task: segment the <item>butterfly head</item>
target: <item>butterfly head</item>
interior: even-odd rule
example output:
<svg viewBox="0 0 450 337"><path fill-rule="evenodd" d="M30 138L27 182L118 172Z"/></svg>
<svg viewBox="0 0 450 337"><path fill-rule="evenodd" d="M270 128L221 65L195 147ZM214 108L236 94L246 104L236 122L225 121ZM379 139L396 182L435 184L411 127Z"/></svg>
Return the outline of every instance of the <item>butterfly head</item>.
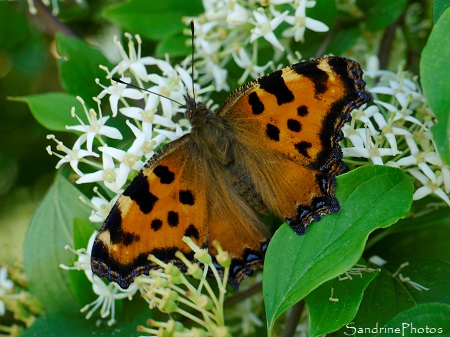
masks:
<svg viewBox="0 0 450 337"><path fill-rule="evenodd" d="M205 124L208 119L208 117L212 115L211 111L207 108L205 104L201 102L196 102L193 98L188 95L185 96L186 104L186 117L190 122L193 128L199 127Z"/></svg>

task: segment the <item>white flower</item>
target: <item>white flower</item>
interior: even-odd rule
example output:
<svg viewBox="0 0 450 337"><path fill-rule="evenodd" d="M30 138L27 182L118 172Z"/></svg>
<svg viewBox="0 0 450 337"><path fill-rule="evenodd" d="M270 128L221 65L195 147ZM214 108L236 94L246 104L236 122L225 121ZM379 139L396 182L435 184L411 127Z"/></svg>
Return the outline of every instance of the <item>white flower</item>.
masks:
<svg viewBox="0 0 450 337"><path fill-rule="evenodd" d="M283 46L278 40L273 31L284 21L288 14L288 10L272 19L269 19L263 9L264 8L257 8L259 9L252 12L256 21L255 26L252 30L252 34L250 40L251 43L257 39L262 37L270 43L276 48L282 51L285 50Z"/></svg>
<svg viewBox="0 0 450 337"><path fill-rule="evenodd" d="M156 60L152 57L141 57L141 49L142 41L139 35L135 35L135 38L138 44L138 48L137 53L134 44L131 34L127 33L123 34L128 38L128 45L129 53L127 54L124 49L121 43L117 39L115 36L114 42L117 46L122 57L122 61L118 65L112 69L111 73L113 74L118 73L122 75L128 70L129 70L138 78L145 81L147 78L147 74L146 65L153 65Z"/></svg>
<svg viewBox="0 0 450 337"><path fill-rule="evenodd" d="M329 27L325 24L317 20L307 17L306 16L306 7L310 8L315 6L316 1L299 0L296 1L297 8L295 10L295 16L287 16L284 21L292 26L284 31L282 35L285 37L292 37L293 35L295 41L303 41L306 28L316 32L325 32L329 30Z"/></svg>
<svg viewBox="0 0 450 337"><path fill-rule="evenodd" d="M266 65L262 66L257 66L249 57L245 49L241 47L237 55L234 51L232 55L236 63L239 67L245 70L243 74L237 82L241 84L244 83L249 75L254 79L259 77L263 75L265 71L272 63L270 60Z"/></svg>
<svg viewBox="0 0 450 337"><path fill-rule="evenodd" d="M153 137L152 124L150 123L143 124L143 129L142 131L127 120L127 124L131 129L136 138L144 137L144 142L141 149L144 156L148 159L153 156L155 148L157 147L168 138L162 134L155 133L155 137ZM177 128L176 124L174 124L174 128ZM164 117L158 116L162 118Z"/></svg>
<svg viewBox="0 0 450 337"><path fill-rule="evenodd" d="M111 209L115 202L119 198L119 194L114 198L108 201L103 195L98 192L98 187L94 187L94 192L97 196L92 197L88 205L93 208L93 209L89 218L90 221L96 223L100 222L104 222L110 212Z"/></svg>
<svg viewBox="0 0 450 337"><path fill-rule="evenodd" d="M0 270L0 316L4 315L6 311L4 301L3 303L2 298L6 297L9 292L10 294L10 292L14 285L12 281L7 278L7 271L6 267L1 267Z"/></svg>
<svg viewBox="0 0 450 337"><path fill-rule="evenodd" d="M100 100L108 94L109 96L109 101L114 118L117 114L118 104L119 100L123 100L125 98L130 98L136 100L143 99L144 95L142 92L136 89L128 88L126 84L121 83L111 80L111 86L107 87L101 84L97 78L96 83L101 86L104 90L97 96ZM121 80L127 83L130 83L130 78L121 78Z"/></svg>
<svg viewBox="0 0 450 337"><path fill-rule="evenodd" d="M102 117L100 102L101 101L96 98L93 99L98 103L99 117L97 120L97 114L93 108L88 110L82 98L77 96L77 99L82 105L87 118L89 124L85 124L75 113L75 108L72 109L72 116L77 118L81 125L71 126L66 126L66 129L78 131L82 132L86 134L86 143L88 151L92 153L93 142L96 137L104 135L110 138L117 139L121 139L123 138L119 130L115 128L105 125L110 116Z"/></svg>
<svg viewBox="0 0 450 337"><path fill-rule="evenodd" d="M123 185L127 182L129 173L132 169L137 171L141 169L144 164L142 160L143 153L142 148L144 144L145 140L145 134L142 133L136 138L130 148L126 151L107 146L99 147L99 150L103 153L108 155L114 158L120 162L119 170L116 179L115 183L116 189L122 188Z"/></svg>
<svg viewBox="0 0 450 337"><path fill-rule="evenodd" d="M75 182L78 184L89 183L103 181L106 187L112 191L117 193L121 193L121 186L116 186L116 180L119 173L119 169L117 169L111 156L103 151L102 155L103 169L97 171L92 173L84 174Z"/></svg>
<svg viewBox="0 0 450 337"><path fill-rule="evenodd" d="M237 26L243 24L245 24L248 20L248 11L234 0L235 1L230 1L230 9L228 13L227 12L226 21L227 23L233 26Z"/></svg>
<svg viewBox="0 0 450 337"><path fill-rule="evenodd" d="M64 247L79 256L73 267L69 267L61 264L60 267L66 270L77 270L84 271L87 278L92 284L92 290L98 297L96 300L83 307L80 311L84 312L90 309L86 315L86 319L90 318L96 310L100 308L100 315L102 318L106 318L110 316L110 318L107 322L108 325L113 325L115 322L115 301L127 298L131 300L138 290L137 285L133 284L126 290L121 289L116 283L112 282L107 285L104 281L92 272L91 267L90 256L97 232L95 231L91 236L88 243L87 248L83 248L75 251L68 246Z"/></svg>
<svg viewBox="0 0 450 337"><path fill-rule="evenodd" d="M48 135L46 139L53 139L57 144L57 150L61 151L66 153L65 157L61 155L52 151L50 146L46 147L47 151L50 155L54 155L60 158L60 159L56 165L56 169L58 169L65 163L69 163L73 170L80 176L84 174L77 168L80 160L88 156L100 157L99 155L93 152L81 149L81 145L82 145L86 142L87 136L86 134L82 134L77 140L71 150L60 141L56 139L54 135Z"/></svg>

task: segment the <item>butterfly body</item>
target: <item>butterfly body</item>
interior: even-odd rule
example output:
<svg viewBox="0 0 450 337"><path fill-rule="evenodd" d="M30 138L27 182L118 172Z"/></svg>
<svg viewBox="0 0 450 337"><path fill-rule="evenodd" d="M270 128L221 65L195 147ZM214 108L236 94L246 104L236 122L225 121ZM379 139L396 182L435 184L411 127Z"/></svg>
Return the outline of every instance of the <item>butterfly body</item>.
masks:
<svg viewBox="0 0 450 337"><path fill-rule="evenodd" d="M136 276L156 267L146 257L151 254L166 262L176 261L174 254L178 249L192 259L192 253L181 242L182 236L189 236L200 246L215 252L212 241L217 239L232 258L232 263L229 281L236 289L243 277L262 264L270 235L257 214L270 212L286 220L297 234L303 234L306 225L328 213L336 213L340 206L334 195L335 177L342 168L342 152L338 143L343 137L341 130L344 123L350 119L350 112L370 99L364 90L361 70L356 62L338 57L331 57L300 63L274 72L239 88L232 93L217 113L210 112L205 105L187 97L187 116L192 125L192 132L165 146L152 157L120 197L99 232L92 251L92 270L126 289Z"/></svg>

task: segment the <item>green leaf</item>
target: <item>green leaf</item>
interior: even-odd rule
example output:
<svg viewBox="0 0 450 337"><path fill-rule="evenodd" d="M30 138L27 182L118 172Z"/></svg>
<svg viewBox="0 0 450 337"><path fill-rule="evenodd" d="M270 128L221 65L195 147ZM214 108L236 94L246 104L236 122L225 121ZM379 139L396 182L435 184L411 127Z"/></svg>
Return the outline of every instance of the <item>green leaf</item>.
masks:
<svg viewBox="0 0 450 337"><path fill-rule="evenodd" d="M448 248L448 239L450 236L450 223L445 223L418 229L414 232L406 234L404 233L397 233L386 238L368 251L368 254L373 255L378 255L385 258L394 259L416 259L421 258L440 259L450 261L450 251Z"/></svg>
<svg viewBox="0 0 450 337"><path fill-rule="evenodd" d="M435 24L438 20L439 20L440 16L444 13L446 9L450 7L450 0L434 0L433 7L433 20Z"/></svg>
<svg viewBox="0 0 450 337"><path fill-rule="evenodd" d="M58 266L61 264L72 265L74 254L64 248L67 244L73 247L72 224L75 217L87 218L89 214L88 207L78 199L81 193L59 173L55 180L33 216L29 225L24 245L24 268L29 281L29 286L32 293L38 297L48 312L61 312L65 311L78 312L80 308L74 304L74 296L70 288L69 279L69 273Z"/></svg>
<svg viewBox="0 0 450 337"><path fill-rule="evenodd" d="M385 269L381 267L381 272L369 285L365 291L363 298L356 316L348 325L354 327L373 327L377 323L382 326L398 313L415 305L414 301L409 297L404 295L404 287ZM344 337L352 331L346 325L340 330L329 335L335 337Z"/></svg>
<svg viewBox="0 0 450 337"><path fill-rule="evenodd" d="M368 235L375 229L389 226L400 218L406 216L412 201L413 187L411 179L400 170L388 167L374 166L365 166L338 177L338 184L336 195L341 204L341 210L338 214L326 216L319 222L309 227L306 235L297 236L286 223L276 232L269 245L265 260L263 287L269 331L273 328L274 320L291 306L307 295L321 284L343 273L355 264L361 256Z"/></svg>
<svg viewBox="0 0 450 337"><path fill-rule="evenodd" d="M410 264L401 270L401 274L405 277L410 277L411 280L429 289L429 290L418 291L405 283L406 295L403 295L409 297L416 303L440 302L441 303L450 304L450 295L448 281L450 278L450 263L440 260L435 259L403 258L402 259L390 260L386 267L391 273L395 273L399 265L405 262Z"/></svg>
<svg viewBox="0 0 450 337"><path fill-rule="evenodd" d="M27 103L33 116L41 125L50 130L55 131L67 131L65 127L67 125L73 125L78 124L78 121L71 116L71 110L74 106L78 112L83 111L82 105L80 103L74 96L64 93L45 93L35 95L12 98L15 100ZM79 113L78 115L83 121L87 122L87 119L84 113Z"/></svg>
<svg viewBox="0 0 450 337"><path fill-rule="evenodd" d="M450 270L448 263L442 261L429 259L408 259L409 265L401 269L400 272L404 277L408 277L413 281L430 289L420 291L414 288L409 284L400 281L398 277L392 277L406 258L395 260L389 260L387 264L381 268L381 272L378 277L373 280L366 290L358 312L356 316L352 321L352 326L357 327L372 327L376 321L379 326L384 326L387 322L400 313L419 304L437 302L449 304L450 299L450 295L448 291L448 282ZM349 328L346 326L329 336L342 337L348 336Z"/></svg>
<svg viewBox="0 0 450 337"><path fill-rule="evenodd" d="M160 57L164 57L165 54L170 55L170 57L188 55L191 51L191 46L187 46L186 41L190 38L185 35L179 34L168 39L161 41L158 45L155 52L156 56Z"/></svg>
<svg viewBox="0 0 450 337"><path fill-rule="evenodd" d="M56 40L58 52L62 57L58 62L61 82L65 90L71 94L76 96L80 96L86 101L90 101L92 97L97 96L102 90L100 86L95 83L95 78L105 78L106 73L98 67L101 65L111 68L111 64L99 49L93 47L81 40L57 33Z"/></svg>
<svg viewBox="0 0 450 337"><path fill-rule="evenodd" d="M152 40L159 41L164 40L182 32L187 27L182 21L183 17L197 16L204 10L200 0L181 1L177 0L151 1L145 0L131 0L131 1L112 6L103 13L104 18L118 25L124 29L140 35Z"/></svg>
<svg viewBox="0 0 450 337"><path fill-rule="evenodd" d="M312 337L323 335L338 330L344 325L352 320L356 315L366 289L369 284L378 274L378 271L367 273L362 273L362 276L353 276L351 280L346 280L340 281L337 277L323 284L310 293L305 299L310 317L309 326L309 336ZM333 298L338 299L338 302L330 301L331 293L331 289L333 289Z"/></svg>
<svg viewBox="0 0 450 337"><path fill-rule="evenodd" d="M383 332L376 336L385 337L398 337L399 335L406 336L422 335L425 336L450 336L449 332L450 330L450 305L438 303L428 303L415 306L399 314L386 324L387 328L399 329L399 332L392 330L388 332Z"/></svg>
<svg viewBox="0 0 450 337"><path fill-rule="evenodd" d="M368 30L375 31L383 29L387 27L391 24L401 16L406 7L406 0L384 0L372 1L358 0L357 4L365 15L365 22Z"/></svg>
<svg viewBox="0 0 450 337"><path fill-rule="evenodd" d="M95 316L88 320L79 312L69 315L57 312L47 314L38 318L29 329L26 330L19 336L24 337L40 337L44 336L49 337L69 337L92 336L106 337L113 336L137 336L137 325L145 325L146 319L151 318L151 313L148 309L148 304L139 298L132 301L124 300L123 310L119 313L116 313L116 319L117 323L111 326L106 326L106 320L102 320L100 327Z"/></svg>
<svg viewBox="0 0 450 337"><path fill-rule="evenodd" d="M356 26L344 27L346 28L337 29L330 43L327 48L325 53L328 54L341 55L345 53L349 49L353 46L356 40L361 34L360 28Z"/></svg>
<svg viewBox="0 0 450 337"><path fill-rule="evenodd" d="M450 86L450 68L447 63L450 58L450 9L447 9L441 16L439 20L433 28L426 45L423 50L420 62L420 72L421 82L425 96L432 110L436 116L438 122L432 129L433 136L439 153L445 163L450 166L450 148L449 144L450 134L450 121L449 117L450 105L450 101L448 98L448 94Z"/></svg>

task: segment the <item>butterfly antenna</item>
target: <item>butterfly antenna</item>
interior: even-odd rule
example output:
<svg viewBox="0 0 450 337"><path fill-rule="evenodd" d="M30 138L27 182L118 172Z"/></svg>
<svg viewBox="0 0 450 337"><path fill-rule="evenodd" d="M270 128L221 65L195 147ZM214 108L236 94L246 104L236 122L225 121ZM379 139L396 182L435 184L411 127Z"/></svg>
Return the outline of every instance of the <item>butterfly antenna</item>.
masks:
<svg viewBox="0 0 450 337"><path fill-rule="evenodd" d="M113 77L111 79L116 82L121 83L136 89L145 91L158 96L166 99L178 104L183 107L187 107L185 105L175 100L163 95L157 93L144 88L141 88L132 84L125 82L117 78Z"/></svg>
<svg viewBox="0 0 450 337"><path fill-rule="evenodd" d="M195 103L196 101L194 87L194 69L195 59L194 54L195 50L194 39L194 22L195 21L191 20L190 25L191 30L192 48L192 63L191 67L192 73L192 89L193 99Z"/></svg>

